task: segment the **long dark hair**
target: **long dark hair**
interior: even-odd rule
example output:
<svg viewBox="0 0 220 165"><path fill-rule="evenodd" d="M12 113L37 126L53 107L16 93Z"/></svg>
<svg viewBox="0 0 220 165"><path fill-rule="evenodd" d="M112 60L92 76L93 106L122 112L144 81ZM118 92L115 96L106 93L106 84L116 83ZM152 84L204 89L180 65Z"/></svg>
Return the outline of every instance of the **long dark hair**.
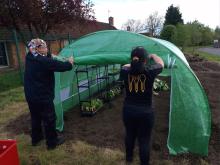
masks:
<svg viewBox="0 0 220 165"><path fill-rule="evenodd" d="M143 47L137 46L139 47L135 47L131 52L131 67L130 74L135 75L139 74L143 72L145 68L145 61L147 58L148 53L147 53L146 49L143 48Z"/></svg>

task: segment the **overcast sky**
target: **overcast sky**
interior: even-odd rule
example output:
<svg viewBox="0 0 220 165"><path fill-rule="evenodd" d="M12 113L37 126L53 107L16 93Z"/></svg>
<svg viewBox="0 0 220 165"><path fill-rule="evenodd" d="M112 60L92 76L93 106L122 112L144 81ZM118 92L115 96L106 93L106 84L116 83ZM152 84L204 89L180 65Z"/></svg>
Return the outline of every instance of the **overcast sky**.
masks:
<svg viewBox="0 0 220 165"><path fill-rule="evenodd" d="M184 23L191 21L197 20L202 23L214 29L215 27L220 25L220 0L91 0L95 5L94 7L95 11L95 15L98 21L104 22L108 22L108 16L114 16L114 24L116 28L121 29L122 24L123 24L129 19L135 19L144 20L151 14L156 11L160 14L159 15L164 17L166 12L167 8L172 4L179 7L180 11L182 14L182 18L184 19Z"/></svg>

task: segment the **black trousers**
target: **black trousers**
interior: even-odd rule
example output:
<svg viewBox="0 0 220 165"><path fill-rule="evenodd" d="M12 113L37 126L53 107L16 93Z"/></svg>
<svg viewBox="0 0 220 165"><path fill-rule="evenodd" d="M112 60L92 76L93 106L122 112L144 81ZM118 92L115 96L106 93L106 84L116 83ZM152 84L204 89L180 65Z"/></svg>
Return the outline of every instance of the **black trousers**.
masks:
<svg viewBox="0 0 220 165"><path fill-rule="evenodd" d="M42 124L43 124L46 140L47 146L52 146L56 145L57 140L56 125L56 117L55 110L54 106L53 101L49 101L51 102L37 102L39 103L33 102L28 102L30 112L31 116L31 123L32 131L31 129L32 144L35 143L39 142L43 137Z"/></svg>
<svg viewBox="0 0 220 165"><path fill-rule="evenodd" d="M139 154L141 165L147 165L149 164L150 154L150 143L151 133L154 123L154 113L151 108L144 106L140 106L124 104L123 113L123 120L125 128L126 134L125 139L126 157L126 161L132 162L133 158L133 152L136 138L138 139L139 147Z"/></svg>

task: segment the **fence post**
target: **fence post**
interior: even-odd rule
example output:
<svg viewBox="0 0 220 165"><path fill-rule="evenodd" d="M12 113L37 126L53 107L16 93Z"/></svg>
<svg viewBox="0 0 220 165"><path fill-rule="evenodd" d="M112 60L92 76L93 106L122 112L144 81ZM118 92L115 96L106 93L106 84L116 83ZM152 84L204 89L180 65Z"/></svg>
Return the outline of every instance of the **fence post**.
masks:
<svg viewBox="0 0 220 165"><path fill-rule="evenodd" d="M20 56L20 51L18 43L17 34L15 29L13 29L14 40L16 45L16 53L19 66L20 75L22 83L23 85L23 71L22 64Z"/></svg>
<svg viewBox="0 0 220 165"><path fill-rule="evenodd" d="M68 32L68 38L69 46L71 42L70 38L70 34Z"/></svg>

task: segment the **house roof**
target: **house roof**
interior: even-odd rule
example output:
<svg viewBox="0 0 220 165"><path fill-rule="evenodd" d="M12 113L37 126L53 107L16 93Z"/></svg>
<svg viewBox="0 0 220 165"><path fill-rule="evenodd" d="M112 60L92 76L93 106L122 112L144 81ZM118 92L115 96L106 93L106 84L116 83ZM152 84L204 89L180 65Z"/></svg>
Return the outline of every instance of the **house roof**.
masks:
<svg viewBox="0 0 220 165"><path fill-rule="evenodd" d="M53 31L60 33L58 34L64 34L68 33L74 38L78 38L84 35L94 32L104 30L118 30L115 27L110 25L111 24L95 21L86 21L82 22L70 22L69 24L61 25Z"/></svg>
<svg viewBox="0 0 220 165"><path fill-rule="evenodd" d="M51 29L48 33L44 38L46 40L50 40L65 39L69 38L76 39L84 35L94 32L104 30L117 30L115 27L110 25L111 24L96 21L92 21L88 20L87 21L79 22L71 22L64 24L56 25L54 29ZM0 27L0 41L14 41L14 38L13 31L1 26ZM22 31L26 40L28 41L32 39L32 38L27 28L24 28ZM21 40L21 35L20 37L18 33L18 40ZM34 37L37 37L36 33L35 35L34 33Z"/></svg>

